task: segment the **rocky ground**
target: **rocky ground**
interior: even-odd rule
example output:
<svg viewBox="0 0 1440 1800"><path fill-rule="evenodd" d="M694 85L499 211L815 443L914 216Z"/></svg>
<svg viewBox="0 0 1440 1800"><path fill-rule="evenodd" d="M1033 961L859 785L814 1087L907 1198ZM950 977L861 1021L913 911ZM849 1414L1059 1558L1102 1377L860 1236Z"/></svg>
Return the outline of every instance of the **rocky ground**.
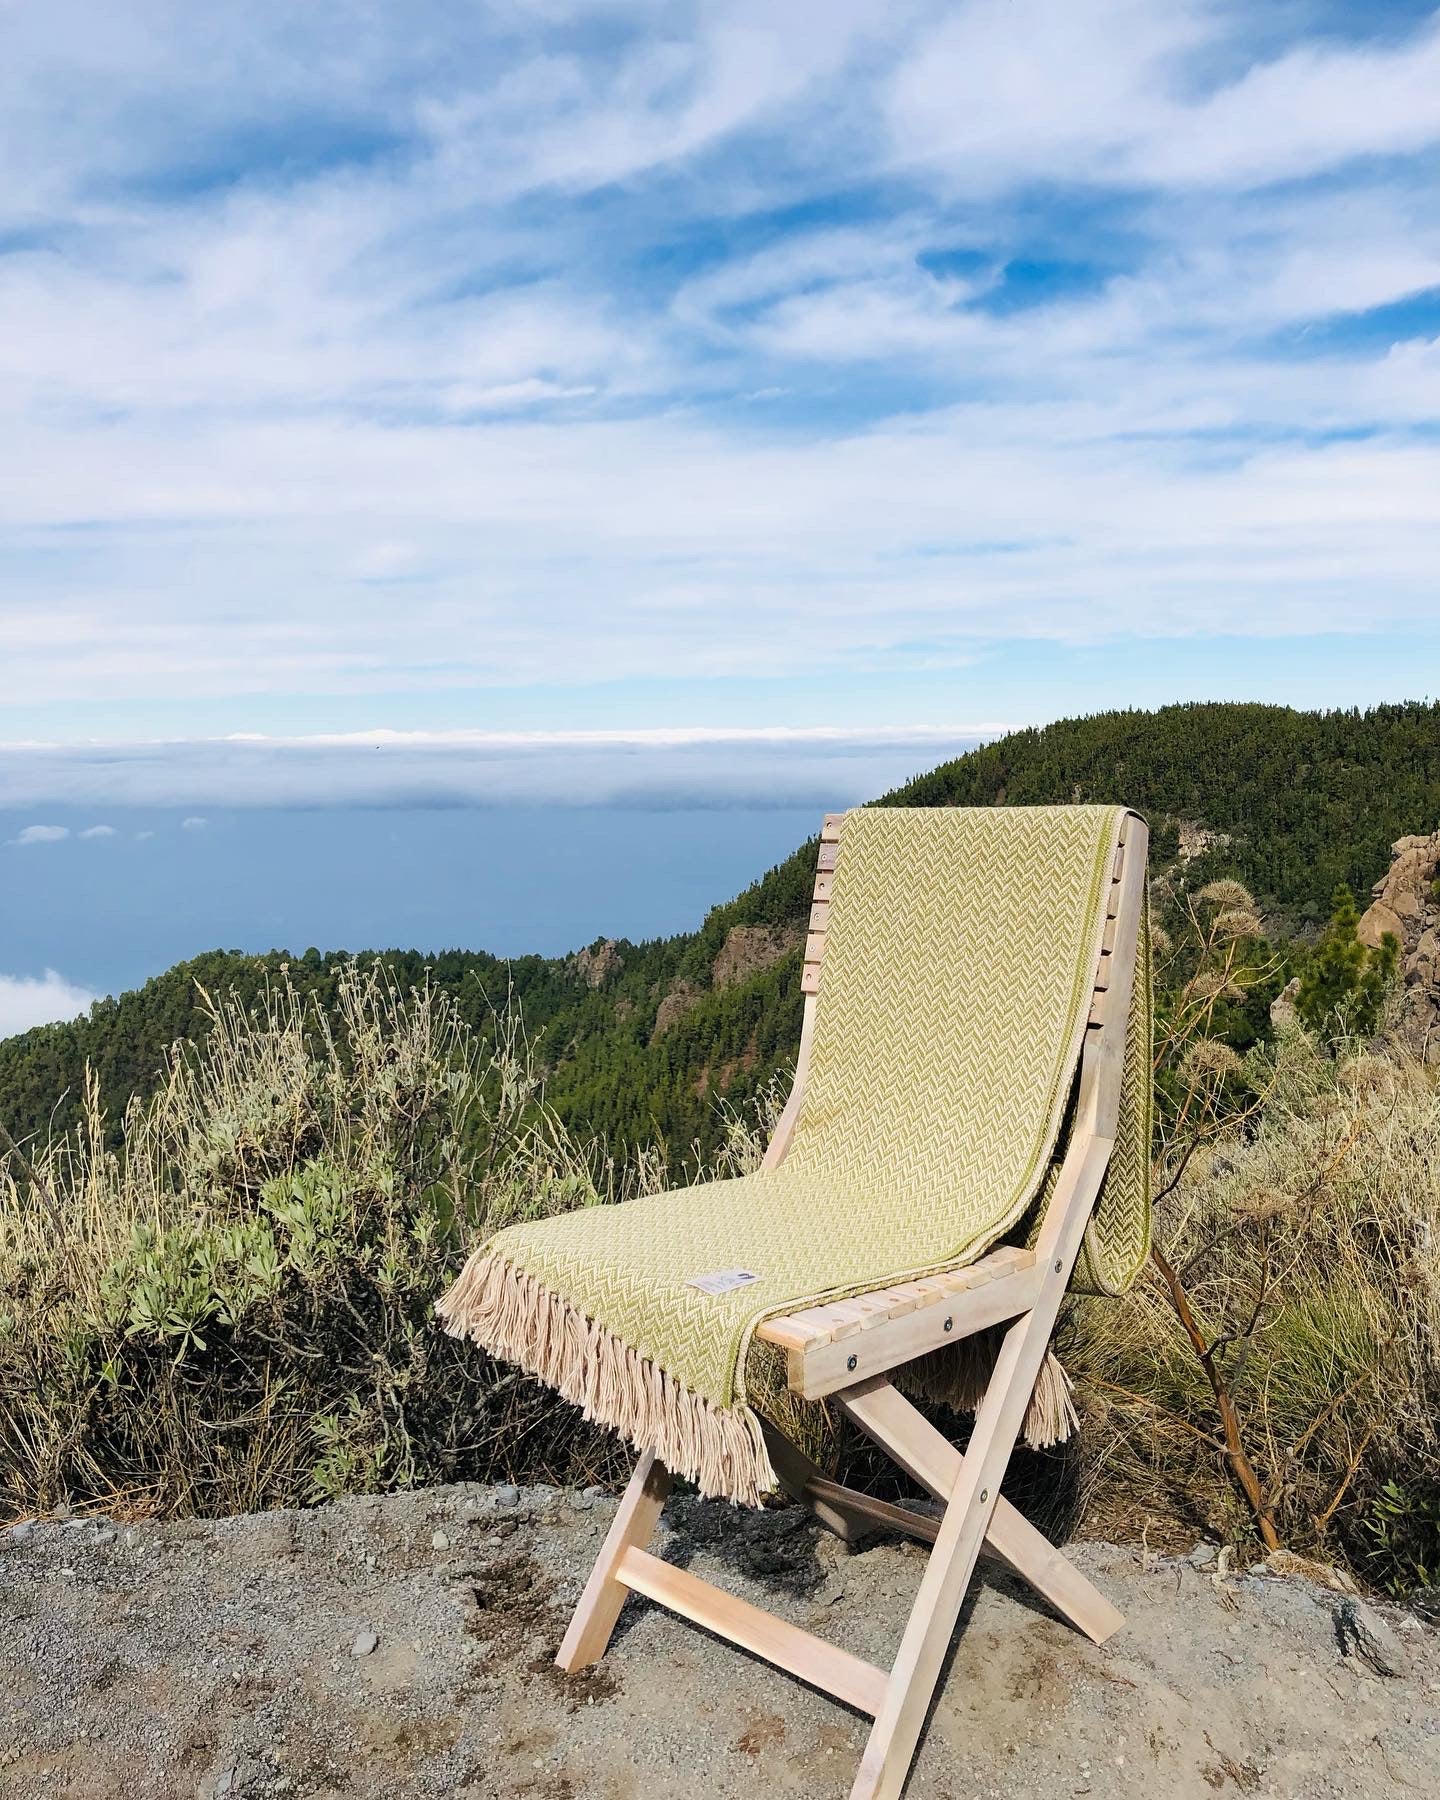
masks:
<svg viewBox="0 0 1440 1800"><path fill-rule="evenodd" d="M643 1602L631 1601L605 1662L576 1679L554 1671L552 1654L613 1507L603 1495L462 1487L219 1522L121 1526L95 1521L39 1523L0 1533L0 1793L8 1800L158 1800L272 1795L647 1800L671 1796L846 1795L866 1721ZM1125 1632L1094 1649L986 1564L908 1789L911 1800L969 1800L973 1796L1363 1796L1440 1794L1440 1631L1414 1614L1362 1607L1299 1573L1230 1572L1207 1547L1180 1561L1092 1543L1073 1554L1129 1615ZM881 1663L890 1658L924 1554L892 1540L852 1553L790 1509L754 1515L680 1499L668 1508L659 1552Z"/></svg>

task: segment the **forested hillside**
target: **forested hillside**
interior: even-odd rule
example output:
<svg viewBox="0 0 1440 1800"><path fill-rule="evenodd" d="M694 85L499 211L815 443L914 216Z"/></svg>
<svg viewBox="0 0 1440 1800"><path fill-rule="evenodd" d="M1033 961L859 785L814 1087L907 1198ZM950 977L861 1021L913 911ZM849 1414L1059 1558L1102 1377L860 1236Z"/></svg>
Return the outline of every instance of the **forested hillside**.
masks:
<svg viewBox="0 0 1440 1800"><path fill-rule="evenodd" d="M1440 704L1409 703L1360 712L1310 713L1262 705L1205 704L1103 714L1012 734L908 782L880 805L976 805L1122 800L1150 816L1156 866L1179 862L1189 883L1233 873L1256 893L1277 934L1322 917L1338 884L1362 896L1385 869L1392 840L1440 824ZM792 1055L800 1018L798 948L815 859L813 841L737 898L712 910L697 932L645 943L607 942L565 959L524 957L507 963L477 951L380 953L404 986L426 977L455 995L468 1021L483 1029L509 994L518 1000L546 1073L548 1098L569 1125L604 1136L621 1153L640 1143L662 1141L677 1168L693 1141L711 1149L723 1128L719 1097L742 1103ZM69 1124L87 1061L94 1068L113 1121L129 1096L152 1081L167 1045L205 1029L196 988L257 994L281 962L323 999L333 996L343 956L257 957L217 951L175 968L74 1023L40 1028L0 1044L0 1118L19 1138Z"/></svg>

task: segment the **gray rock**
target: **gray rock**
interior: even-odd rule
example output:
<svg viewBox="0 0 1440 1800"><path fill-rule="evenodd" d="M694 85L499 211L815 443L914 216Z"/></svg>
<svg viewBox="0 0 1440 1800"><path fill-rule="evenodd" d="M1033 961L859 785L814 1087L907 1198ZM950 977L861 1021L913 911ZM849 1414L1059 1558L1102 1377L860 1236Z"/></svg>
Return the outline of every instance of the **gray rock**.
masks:
<svg viewBox="0 0 1440 1800"><path fill-rule="evenodd" d="M1212 1567L1218 1559L1218 1548L1213 1544L1202 1542L1194 1547L1184 1560L1191 1567L1197 1569L1206 1569Z"/></svg>
<svg viewBox="0 0 1440 1800"><path fill-rule="evenodd" d="M579 1492L569 1495L569 1504L573 1510L584 1512L591 1510L596 1502L589 1490Z"/></svg>
<svg viewBox="0 0 1440 1800"><path fill-rule="evenodd" d="M448 1536L443 1530L437 1529L432 1533L431 1542L432 1549L436 1551L443 1551L449 1548L450 1540Z"/></svg>
<svg viewBox="0 0 1440 1800"><path fill-rule="evenodd" d="M584 1497L592 1501L603 1500L606 1496L606 1491L604 1487L597 1485L586 1486L583 1492Z"/></svg>
<svg viewBox="0 0 1440 1800"><path fill-rule="evenodd" d="M352 1655L358 1658L370 1655L377 1648L379 1640L378 1635L374 1630L366 1629L358 1633L352 1646Z"/></svg>
<svg viewBox="0 0 1440 1800"><path fill-rule="evenodd" d="M508 1507L518 1506L520 1499L519 1489L512 1484L504 1483L497 1486L495 1493L495 1498L497 1505Z"/></svg>
<svg viewBox="0 0 1440 1800"><path fill-rule="evenodd" d="M8 1536L13 1544L23 1544L34 1535L35 1527L34 1521L24 1521L11 1527Z"/></svg>
<svg viewBox="0 0 1440 1800"><path fill-rule="evenodd" d="M1355 1658L1376 1674L1387 1677L1402 1677L1408 1666L1408 1656L1396 1635L1375 1610L1359 1600L1346 1597L1335 1607L1333 1615L1336 1640L1342 1656Z"/></svg>

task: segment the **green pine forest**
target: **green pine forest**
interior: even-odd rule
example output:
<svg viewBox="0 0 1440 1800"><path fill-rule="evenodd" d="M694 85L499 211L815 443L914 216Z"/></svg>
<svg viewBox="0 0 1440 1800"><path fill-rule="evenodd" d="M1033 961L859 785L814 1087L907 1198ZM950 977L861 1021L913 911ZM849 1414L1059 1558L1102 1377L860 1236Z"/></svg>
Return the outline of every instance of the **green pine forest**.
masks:
<svg viewBox="0 0 1440 1800"><path fill-rule="evenodd" d="M1153 864L1189 886L1233 874L1256 895L1277 946L1302 944L1329 913L1337 887L1348 889L1363 907L1397 837L1440 824L1440 702L1319 713L1257 704L1199 704L1101 714L1018 731L915 778L877 803L922 806L1125 802L1151 819ZM405 988L426 978L451 993L472 1026L487 1032L508 999L518 1002L545 1079L546 1098L566 1123L624 1156L643 1144L660 1145L678 1175L695 1152L710 1154L724 1131L724 1103L742 1106L792 1058L801 1013L798 946L812 886L813 840L739 896L714 908L695 932L646 942L591 946L589 956L501 960L480 951L374 951ZM197 989L257 995L284 963L298 986L327 1001L348 957L312 951L255 956L217 950L178 965L137 990L99 1003L79 1022L41 1027L0 1043L0 1119L23 1141L72 1124L87 1065L93 1069L115 1132L128 1098L151 1087L168 1046L206 1029ZM745 970L717 982L715 963L735 926L773 928L749 937L764 947ZM1226 1023L1239 1048L1265 1030L1270 992L1259 990ZM1214 840L1182 861L1182 835L1192 851L1196 826ZM1277 984L1292 964L1282 955Z"/></svg>

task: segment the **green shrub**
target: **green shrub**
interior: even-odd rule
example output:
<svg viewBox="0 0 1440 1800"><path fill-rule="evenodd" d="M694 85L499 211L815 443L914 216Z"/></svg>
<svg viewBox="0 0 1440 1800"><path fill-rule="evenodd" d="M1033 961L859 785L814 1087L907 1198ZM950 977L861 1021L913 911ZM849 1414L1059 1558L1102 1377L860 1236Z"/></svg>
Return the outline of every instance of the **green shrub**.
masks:
<svg viewBox="0 0 1440 1800"><path fill-rule="evenodd" d="M1367 1559L1390 1591L1400 1595L1416 1588L1440 1586L1440 1490L1424 1486L1404 1485L1393 1479L1387 1480L1374 1498L1362 1524L1372 1543Z"/></svg>
<svg viewBox="0 0 1440 1800"><path fill-rule="evenodd" d="M352 967L327 1015L282 978L253 1006L206 999L212 1025L199 1046L176 1046L153 1097L131 1107L115 1151L91 1081L80 1129L43 1147L31 1172L17 1157L0 1163L0 1512L30 1513L64 1502L212 1514L483 1473L570 1479L617 1468L618 1450L554 1397L437 1330L432 1308L475 1238L505 1223L619 1197L655 1174L653 1157L623 1181L604 1156L579 1146L546 1108L518 1021L502 1019L483 1051L450 1000L425 987L402 995L381 970Z"/></svg>

